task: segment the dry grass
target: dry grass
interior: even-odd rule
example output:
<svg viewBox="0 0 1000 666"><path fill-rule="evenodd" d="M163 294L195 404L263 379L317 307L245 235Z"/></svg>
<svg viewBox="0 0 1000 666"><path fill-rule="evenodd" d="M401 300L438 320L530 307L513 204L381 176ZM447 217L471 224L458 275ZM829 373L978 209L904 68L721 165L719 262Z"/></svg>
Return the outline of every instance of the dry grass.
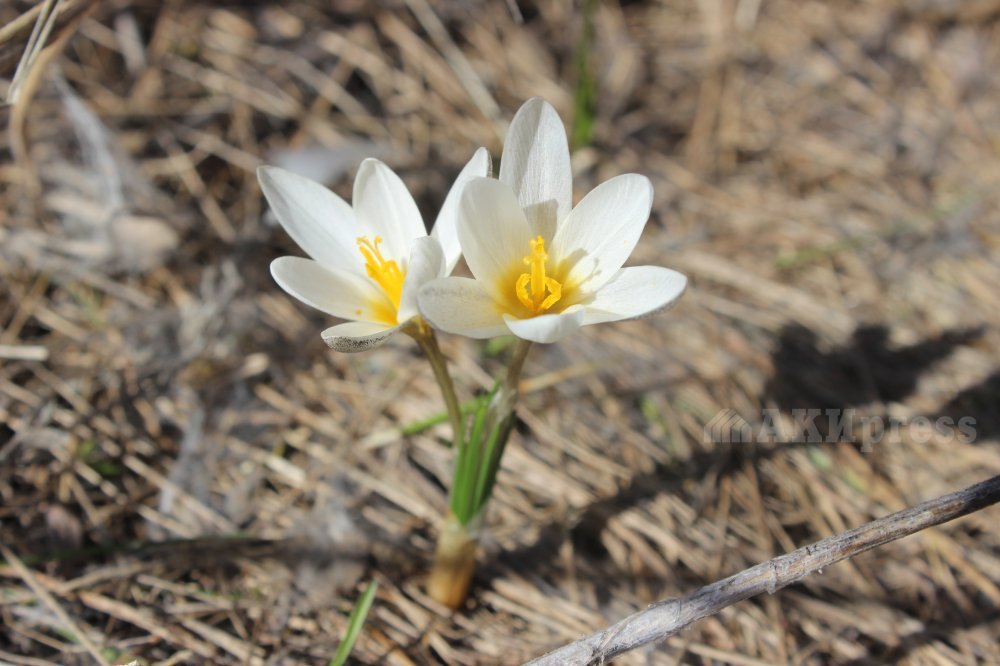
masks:
<svg viewBox="0 0 1000 666"><path fill-rule="evenodd" d="M4 110L0 254L0 538L12 555L0 567L0 661L83 664L135 656L153 663L317 664L331 657L365 578L382 582L355 656L361 663L517 663L665 596L685 592L786 550L1000 472L1000 222L1000 4L992 0L797 3L786 0L600 4L593 55L599 91L593 144L574 155L578 196L609 176L635 170L654 179L654 215L632 261L677 267L692 279L683 303L664 317L597 328L532 353L520 422L504 464L471 600L463 612L448 617L420 593L451 462L443 428L401 437L400 428L442 408L429 370L406 342L361 357L330 354L318 338L325 319L284 296L267 275L269 259L298 250L266 216L253 168L268 161L316 169L342 194L360 157L377 154L399 171L429 214L476 145L498 152L506 120L526 97L544 95L570 120L580 19L568 3L488 3L252 3L117 1L93 11L50 58L30 104ZM743 603L621 663L1000 664L1000 539L995 508L877 550L776 595ZM851 443L724 445L704 440L703 425L723 407L757 420L763 407L855 408L862 415L976 417L977 439L900 437L863 451ZM448 337L444 343L465 393L486 386L501 362L483 344ZM0 10L4 25L28 5L8 2ZM12 75L11 42L0 47L0 64Z"/></svg>

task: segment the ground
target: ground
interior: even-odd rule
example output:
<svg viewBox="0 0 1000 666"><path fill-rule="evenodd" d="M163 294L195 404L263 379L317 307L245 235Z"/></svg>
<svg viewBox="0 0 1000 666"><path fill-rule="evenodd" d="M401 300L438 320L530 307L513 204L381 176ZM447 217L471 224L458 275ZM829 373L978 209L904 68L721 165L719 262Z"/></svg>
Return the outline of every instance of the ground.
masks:
<svg viewBox="0 0 1000 666"><path fill-rule="evenodd" d="M99 3L70 0L14 104L2 110L0 268L0 590L0 661L29 664L145 661L162 664L320 664L334 655L354 602L371 578L381 585L353 657L361 664L517 664L663 598L685 593L783 552L1000 473L1000 83L1000 3L990 0L583 2L151 2L142 0ZM443 409L430 369L406 338L364 355L332 354L318 336L332 321L283 294L267 273L272 258L300 252L268 215L254 172L263 163L307 172L347 197L359 160L377 155L400 173L430 221L456 172L480 144L498 158L507 122L532 95L549 99L573 130L576 199L614 174L637 172L651 177L656 193L652 217L630 263L668 266L688 275L690 288L675 309L651 319L594 327L529 356L518 420L483 532L480 562L467 606L450 615L422 594L451 465L447 426L408 427ZM1000 510L992 508L867 553L773 595L747 600L619 663L688 664L1000 664ZM463 396L489 386L509 347L443 336ZM16 21L33 3L0 6L0 73L10 82L32 26ZM814 430L795 428L796 410L825 409ZM719 421L747 426L748 437L726 438ZM837 433L844 421L870 429Z"/></svg>

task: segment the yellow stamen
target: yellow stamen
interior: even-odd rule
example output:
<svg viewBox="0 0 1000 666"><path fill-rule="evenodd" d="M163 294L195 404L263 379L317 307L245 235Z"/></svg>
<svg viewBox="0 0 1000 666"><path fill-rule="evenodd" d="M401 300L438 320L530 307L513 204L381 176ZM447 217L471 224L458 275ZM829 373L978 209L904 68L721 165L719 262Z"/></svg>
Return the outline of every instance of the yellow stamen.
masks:
<svg viewBox="0 0 1000 666"><path fill-rule="evenodd" d="M543 237L539 236L530 241L531 255L524 258L524 263L530 267L530 272L521 274L517 279L515 285L515 292L519 301L534 314L538 314L547 310L561 298L562 286L558 281L546 275L546 263L548 256L545 250Z"/></svg>
<svg viewBox="0 0 1000 666"><path fill-rule="evenodd" d="M394 260L385 260L378 246L384 241L380 236L376 236L372 242L368 237L360 237L356 239L359 249L365 260L366 273L378 284L398 311L405 275Z"/></svg>

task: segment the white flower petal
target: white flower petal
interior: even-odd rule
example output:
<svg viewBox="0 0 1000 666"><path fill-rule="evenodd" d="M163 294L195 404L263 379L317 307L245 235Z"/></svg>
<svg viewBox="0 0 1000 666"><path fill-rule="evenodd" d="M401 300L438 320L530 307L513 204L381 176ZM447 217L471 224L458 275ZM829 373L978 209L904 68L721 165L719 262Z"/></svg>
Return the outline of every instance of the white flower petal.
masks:
<svg viewBox="0 0 1000 666"><path fill-rule="evenodd" d="M559 314L546 314L524 319L520 319L508 314L503 314L503 319L512 333L520 338L540 343L552 343L576 331L584 324L584 308L575 304Z"/></svg>
<svg viewBox="0 0 1000 666"><path fill-rule="evenodd" d="M307 254L325 266L364 275L362 258L356 247L357 224L354 213L349 205L337 195L318 183L281 168L268 166L257 169L257 175L265 197L284 229Z"/></svg>
<svg viewBox="0 0 1000 666"><path fill-rule="evenodd" d="M373 313L372 304L384 302L387 309L392 310L392 305L380 290L365 278L346 272L327 268L314 261L300 257L281 257L271 262L271 273L278 285L290 295L310 306L339 318L370 321L377 318Z"/></svg>
<svg viewBox="0 0 1000 666"><path fill-rule="evenodd" d="M547 242L551 241L559 221L569 214L572 204L572 173L566 132L561 120L553 107L540 98L534 98L523 104L512 121L504 145L498 178L513 190L535 233L543 236Z"/></svg>
<svg viewBox="0 0 1000 666"><path fill-rule="evenodd" d="M507 334L508 330L495 303L479 281L458 277L448 277L431 281L418 292L418 302L422 315L435 328L451 333L459 334L474 338L487 338Z"/></svg>
<svg viewBox="0 0 1000 666"><path fill-rule="evenodd" d="M443 277L445 273L445 259L440 243L434 238L426 236L415 240L411 250L408 267L403 286L398 313L398 321L406 321L418 314L417 303L417 294L421 287L432 280Z"/></svg>
<svg viewBox="0 0 1000 666"><path fill-rule="evenodd" d="M464 186L472 179L478 177L489 177L491 173L491 161L489 151L485 148L479 148L465 166L456 179L443 203L432 230L431 235L438 239L444 252L447 275L452 272L462 253L457 231L460 201Z"/></svg>
<svg viewBox="0 0 1000 666"><path fill-rule="evenodd" d="M373 157L362 162L355 179L352 201L360 228L359 235L381 236L383 240L383 254L387 260L396 260L403 269L410 252L410 245L414 239L427 235L418 208L403 182L388 166Z"/></svg>
<svg viewBox="0 0 1000 666"><path fill-rule="evenodd" d="M496 300L503 301L509 296L500 291L501 283L530 251L531 231L523 213L509 187L494 179L478 178L466 185L461 201L458 233L465 259L474 276L484 284Z"/></svg>
<svg viewBox="0 0 1000 666"><path fill-rule="evenodd" d="M648 178L637 174L625 174L604 182L583 198L559 226L552 244L552 251L559 261L572 266L566 280L570 284L588 291L594 291L613 277L627 259L637 243L649 216L653 197L653 188Z"/></svg>
<svg viewBox="0 0 1000 666"><path fill-rule="evenodd" d="M366 322L348 322L325 329L321 334L325 343L335 351L351 353L365 351L372 349L381 345L398 332L401 326L386 327L385 325Z"/></svg>
<svg viewBox="0 0 1000 666"><path fill-rule="evenodd" d="M683 274L663 267L646 266L623 268L595 294L593 298L585 307L584 325L629 319L652 315L667 308L676 302L686 289L687 279Z"/></svg>

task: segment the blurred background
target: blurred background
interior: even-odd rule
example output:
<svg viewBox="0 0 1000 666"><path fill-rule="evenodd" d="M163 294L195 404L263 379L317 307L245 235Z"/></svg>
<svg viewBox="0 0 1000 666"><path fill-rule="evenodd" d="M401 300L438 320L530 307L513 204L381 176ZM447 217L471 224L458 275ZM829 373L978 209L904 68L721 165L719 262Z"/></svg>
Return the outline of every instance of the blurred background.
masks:
<svg viewBox="0 0 1000 666"><path fill-rule="evenodd" d="M331 658L366 580L382 584L354 655L359 664L516 664L664 597L685 593L760 561L1000 472L1000 83L1000 3L995 0L560 2L407 0L396 2L5 1L0 7L0 119L0 544L0 660L13 663L316 664ZM531 354L517 429L503 463L469 603L450 617L421 592L451 471L447 426L420 423L443 408L430 371L408 339L357 357L328 352L318 334L332 321L286 296L268 276L272 258L300 252L268 213L254 174L260 164L278 164L321 181L347 198L360 160L376 155L402 175L429 222L462 164L483 144L498 160L506 125L521 102L542 95L558 109L572 137L576 199L607 178L629 171L650 176L656 192L653 214L630 263L669 266L689 276L689 291L674 310L648 320L595 327ZM1000 664L1000 515L996 507L866 554L774 595L743 602L660 644L618 659L633 664ZM795 437L793 409L821 409L887 423L917 424L974 418L973 435L909 425L877 440L841 437L821 418L812 437ZM508 349L504 339L485 343L446 336L441 340L464 397L489 386ZM755 428L771 413L785 430L734 444L714 431L719 413ZM38 17L54 10L48 31L29 63L23 57Z"/></svg>

